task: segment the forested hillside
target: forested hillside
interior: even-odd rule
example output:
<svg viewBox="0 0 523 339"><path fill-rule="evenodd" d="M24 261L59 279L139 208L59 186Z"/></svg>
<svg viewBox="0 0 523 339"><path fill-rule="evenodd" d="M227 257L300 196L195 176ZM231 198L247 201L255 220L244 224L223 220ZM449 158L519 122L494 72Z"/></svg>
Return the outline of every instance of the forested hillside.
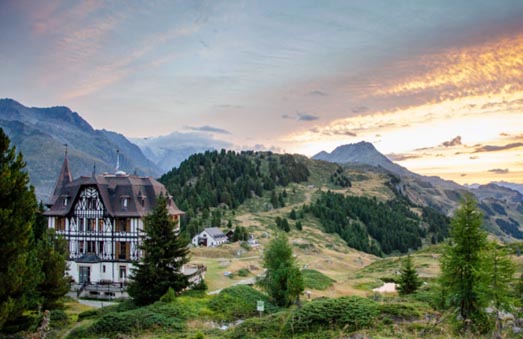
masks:
<svg viewBox="0 0 523 339"><path fill-rule="evenodd" d="M422 240L430 235L433 243L443 239L448 234L448 218L429 208L424 208L421 216L413 212L406 200L397 198L383 202L373 198L354 196L347 196L329 191L322 194L318 200L306 209L319 219L326 232L339 234L347 243L350 247L379 256L397 251L405 253L409 250L418 249L422 244Z"/></svg>
<svg viewBox="0 0 523 339"><path fill-rule="evenodd" d="M265 191L270 191L276 196L274 190L276 186L286 186L290 183L306 181L310 173L307 167L292 155L278 155L267 152L238 152L221 150L220 152L212 151L192 155L178 167L165 174L159 179L176 199L178 206L186 212L183 226L187 224L191 218L202 216L203 220L207 218L212 208L221 207L228 209L235 209L247 199L256 196L261 197ZM220 219L220 210L214 210L215 221ZM277 202L274 202L275 208L279 207Z"/></svg>
<svg viewBox="0 0 523 339"><path fill-rule="evenodd" d="M221 150L196 154L160 178L174 197L179 207L187 213L181 227L191 238L204 227L231 225L234 211L249 199L257 199L263 202L264 209L274 210L276 227L289 231L289 226L281 228L281 224L289 225L284 207L288 206L294 211L300 209L300 219L294 227L299 230L305 224L319 224L325 232L338 234L350 247L379 256L419 248L424 243L437 243L447 235L448 218L429 207L416 206L394 189L397 178L385 173L375 174L384 181L377 184L379 190L388 192L388 198L378 197L371 192L360 194L358 187L352 187L350 175L340 166L307 159L301 156L273 154L269 152L238 152ZM288 198L286 187L291 183L304 183L298 186L293 185L292 192L299 186L302 190L319 189L310 203ZM357 182L362 175L351 177ZM363 182L376 180L368 178Z"/></svg>

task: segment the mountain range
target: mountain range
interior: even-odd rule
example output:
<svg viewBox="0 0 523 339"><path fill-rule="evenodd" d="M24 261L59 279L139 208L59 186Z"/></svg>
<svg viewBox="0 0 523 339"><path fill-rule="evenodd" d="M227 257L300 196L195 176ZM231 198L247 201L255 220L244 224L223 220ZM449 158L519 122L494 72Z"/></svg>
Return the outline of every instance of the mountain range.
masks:
<svg viewBox="0 0 523 339"><path fill-rule="evenodd" d="M115 170L116 160L116 151L120 150L120 168L125 171L134 171L143 175L159 176L162 172L154 163L144 156L139 147L132 143L124 136L115 132L95 129L77 113L66 107L61 106L46 108L27 107L12 99L0 99L0 127L4 130L18 150L22 152L26 162L31 181L38 199L46 202L53 189L64 157L65 145L67 145L70 166L74 177L92 174L93 170L97 172L111 172Z"/></svg>
<svg viewBox="0 0 523 339"><path fill-rule="evenodd" d="M371 143L365 142L340 146L330 153L323 151L313 156L313 159L336 163L343 166L368 165L384 170L397 177L396 191L418 205L433 207L445 214L451 215L465 193L472 193L478 200L480 208L483 212L486 226L488 230L501 238L514 238L523 239L523 233L520 229L523 222L523 195L520 190L522 185L507 183L492 183L485 185L462 186L452 181L448 181L434 176L424 176L411 172L405 168L394 163L378 151Z"/></svg>
<svg viewBox="0 0 523 339"><path fill-rule="evenodd" d="M120 152L120 170L157 177L180 164L192 154L220 148L227 148L232 145L194 133L185 133L175 132L166 136L130 140L117 132L95 129L77 113L66 107L35 108L25 106L12 99L0 99L0 124L15 146L23 153L31 180L39 200L47 201L54 186L57 175L64 157L65 145L67 145L69 161L74 177L92 174L93 170L97 172L114 172L116 162L116 150ZM397 193L406 197L416 204L433 207L450 216L463 195L468 192L473 193L479 200L479 206L483 210L489 230L501 237L523 238L523 232L518 230L523 222L523 196L521 192L523 185L503 182L484 185L463 186L437 177L428 177L414 173L392 161L378 151L370 142L359 142L338 147L330 153L324 151L314 155L312 159L335 163L348 167L361 167L370 172L378 172L397 177L395 189Z"/></svg>

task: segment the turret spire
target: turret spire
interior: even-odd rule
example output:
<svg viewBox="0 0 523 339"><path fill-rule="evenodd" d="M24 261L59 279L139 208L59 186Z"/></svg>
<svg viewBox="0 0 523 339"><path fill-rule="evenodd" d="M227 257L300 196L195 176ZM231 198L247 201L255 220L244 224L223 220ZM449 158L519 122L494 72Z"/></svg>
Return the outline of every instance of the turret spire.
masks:
<svg viewBox="0 0 523 339"><path fill-rule="evenodd" d="M53 194L49 203L52 204L54 203L60 194L61 190L68 184L72 181L72 175L69 167L68 154L68 145L64 143L65 149L64 159L61 170L56 182L55 188Z"/></svg>

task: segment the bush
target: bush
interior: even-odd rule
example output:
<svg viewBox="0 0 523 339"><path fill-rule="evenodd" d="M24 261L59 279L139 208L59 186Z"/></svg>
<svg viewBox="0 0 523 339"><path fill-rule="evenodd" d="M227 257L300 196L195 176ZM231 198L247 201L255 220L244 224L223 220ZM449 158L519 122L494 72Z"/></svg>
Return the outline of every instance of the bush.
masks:
<svg viewBox="0 0 523 339"><path fill-rule="evenodd" d="M170 303L175 301L176 299L176 295L174 291L170 286L168 290L160 299L160 301L166 303Z"/></svg>
<svg viewBox="0 0 523 339"><path fill-rule="evenodd" d="M100 315L100 311L103 309L89 309L91 310L87 310L78 314L78 322L82 321L82 320Z"/></svg>
<svg viewBox="0 0 523 339"><path fill-rule="evenodd" d="M238 276L242 277L246 277L248 276L250 272L249 270L245 268L241 268L238 272Z"/></svg>
<svg viewBox="0 0 523 339"><path fill-rule="evenodd" d="M222 316L224 320L242 319L257 315L256 305L259 300L264 301L265 305L265 312L272 313L278 310L275 306L269 303L268 296L247 285L237 285L223 290L209 302L209 308L217 312Z"/></svg>
<svg viewBox="0 0 523 339"><path fill-rule="evenodd" d="M182 312L176 307L170 307L171 304L156 303L150 306L119 313L109 313L104 315L90 326L86 329L91 333L96 334L127 333L131 333L140 330L145 330L157 327L161 327L166 330L182 330L184 327L183 322L180 316Z"/></svg>
<svg viewBox="0 0 523 339"><path fill-rule="evenodd" d="M331 286L336 281L320 272L315 270L309 269L302 269L302 274L304 282L304 287L319 290L324 290Z"/></svg>
<svg viewBox="0 0 523 339"><path fill-rule="evenodd" d="M64 310L60 310L56 309L50 312L50 326L53 328L60 328L68 324L69 320L68 316Z"/></svg>
<svg viewBox="0 0 523 339"><path fill-rule="evenodd" d="M377 304L371 300L354 296L349 297L343 297L336 299L324 299L305 304L302 308L294 311L286 325L287 331L293 333L308 332L316 330L327 324L334 329L344 327L348 331L355 331L369 326L379 313Z"/></svg>
<svg viewBox="0 0 523 339"><path fill-rule="evenodd" d="M277 338L288 337L285 335L282 336L281 331L284 324L286 313L282 313L272 314L261 318L257 317L253 317L245 320L245 321L234 328L228 338L233 339L247 339L270 338Z"/></svg>
<svg viewBox="0 0 523 339"><path fill-rule="evenodd" d="M418 319L422 316L419 310L419 305L408 303L386 303L379 305L380 315L390 318L394 319L395 321L404 320L413 320Z"/></svg>

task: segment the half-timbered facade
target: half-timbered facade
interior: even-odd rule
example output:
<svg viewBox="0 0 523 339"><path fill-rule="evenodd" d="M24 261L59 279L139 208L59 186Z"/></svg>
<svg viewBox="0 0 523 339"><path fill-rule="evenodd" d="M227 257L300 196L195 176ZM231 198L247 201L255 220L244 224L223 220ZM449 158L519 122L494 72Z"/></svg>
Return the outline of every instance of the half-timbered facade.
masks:
<svg viewBox="0 0 523 339"><path fill-rule="evenodd" d="M141 177L118 171L114 174L93 175L89 177L82 177L72 180L66 155L54 193L48 205L48 209L45 213L48 217L48 225L67 240L69 250L68 273L77 284L125 284L133 266L132 262L139 260L143 254L140 248L140 240L143 233L143 218L153 210L158 197L162 194L168 198L167 207L173 221L178 222L182 214L162 184L150 177Z"/></svg>

